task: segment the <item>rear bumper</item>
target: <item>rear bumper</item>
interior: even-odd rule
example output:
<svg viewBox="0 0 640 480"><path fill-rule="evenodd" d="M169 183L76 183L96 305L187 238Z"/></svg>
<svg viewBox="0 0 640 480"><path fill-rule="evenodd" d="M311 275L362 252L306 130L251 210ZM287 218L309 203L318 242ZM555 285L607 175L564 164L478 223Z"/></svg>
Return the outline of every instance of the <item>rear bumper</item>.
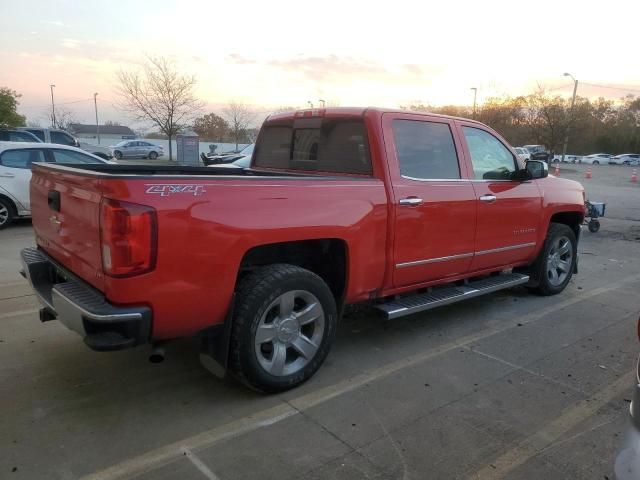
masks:
<svg viewBox="0 0 640 480"><path fill-rule="evenodd" d="M62 267L40 250L31 248L21 250L21 257L23 268L22 274L27 278L43 307L40 312L40 320L45 321L58 319L68 328L83 337L87 346L96 351L109 351L125 349L149 342L152 319L151 309L145 306L119 307L108 303L102 294Z"/></svg>

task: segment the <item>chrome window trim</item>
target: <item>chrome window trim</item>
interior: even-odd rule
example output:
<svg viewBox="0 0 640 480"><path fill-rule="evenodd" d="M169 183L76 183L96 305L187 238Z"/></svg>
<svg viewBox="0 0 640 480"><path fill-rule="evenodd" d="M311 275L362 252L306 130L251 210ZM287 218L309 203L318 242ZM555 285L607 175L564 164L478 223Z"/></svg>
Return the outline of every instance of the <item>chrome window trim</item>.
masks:
<svg viewBox="0 0 640 480"><path fill-rule="evenodd" d="M465 253L448 256L399 263L394 266L398 269L448 261L496 253L524 248L535 247L537 242L528 242L528 243L512 245L493 249L479 251L474 253Z"/></svg>

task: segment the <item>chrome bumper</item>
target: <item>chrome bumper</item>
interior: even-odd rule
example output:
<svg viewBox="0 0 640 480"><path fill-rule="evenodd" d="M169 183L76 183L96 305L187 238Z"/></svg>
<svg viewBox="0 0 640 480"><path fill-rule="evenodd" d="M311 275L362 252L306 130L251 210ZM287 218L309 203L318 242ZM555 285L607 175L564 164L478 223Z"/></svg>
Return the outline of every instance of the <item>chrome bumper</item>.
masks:
<svg viewBox="0 0 640 480"><path fill-rule="evenodd" d="M68 328L83 337L86 344L91 348L98 351L107 351L124 349L148 342L151 330L151 310L146 306L124 308L115 306L107 302L103 295L62 267L40 250L31 248L21 250L21 257L23 269L21 273L27 278L43 307L40 312L40 320L45 321L58 319Z"/></svg>

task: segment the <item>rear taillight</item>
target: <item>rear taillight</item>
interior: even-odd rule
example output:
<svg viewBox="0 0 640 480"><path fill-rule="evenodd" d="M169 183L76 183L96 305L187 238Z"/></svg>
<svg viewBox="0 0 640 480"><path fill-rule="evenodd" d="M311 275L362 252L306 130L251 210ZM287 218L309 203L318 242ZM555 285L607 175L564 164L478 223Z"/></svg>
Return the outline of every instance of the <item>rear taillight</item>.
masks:
<svg viewBox="0 0 640 480"><path fill-rule="evenodd" d="M100 219L102 262L104 273L113 277L123 277L137 275L150 271L155 267L157 246L157 219L156 212L152 207L108 199L102 199L100 207Z"/></svg>

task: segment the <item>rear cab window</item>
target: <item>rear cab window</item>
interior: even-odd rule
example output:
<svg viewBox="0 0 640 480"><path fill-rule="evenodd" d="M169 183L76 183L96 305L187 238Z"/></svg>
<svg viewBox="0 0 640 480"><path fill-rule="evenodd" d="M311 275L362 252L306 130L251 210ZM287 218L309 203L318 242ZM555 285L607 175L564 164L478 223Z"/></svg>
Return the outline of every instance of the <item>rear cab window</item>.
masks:
<svg viewBox="0 0 640 480"><path fill-rule="evenodd" d="M372 175L372 168L366 129L363 119L349 118L297 118L268 122L262 129L255 149L253 166L263 168L344 174Z"/></svg>
<svg viewBox="0 0 640 480"><path fill-rule="evenodd" d="M27 129L27 131L31 133L41 140L41 141L45 142L45 134L43 130L39 129Z"/></svg>

